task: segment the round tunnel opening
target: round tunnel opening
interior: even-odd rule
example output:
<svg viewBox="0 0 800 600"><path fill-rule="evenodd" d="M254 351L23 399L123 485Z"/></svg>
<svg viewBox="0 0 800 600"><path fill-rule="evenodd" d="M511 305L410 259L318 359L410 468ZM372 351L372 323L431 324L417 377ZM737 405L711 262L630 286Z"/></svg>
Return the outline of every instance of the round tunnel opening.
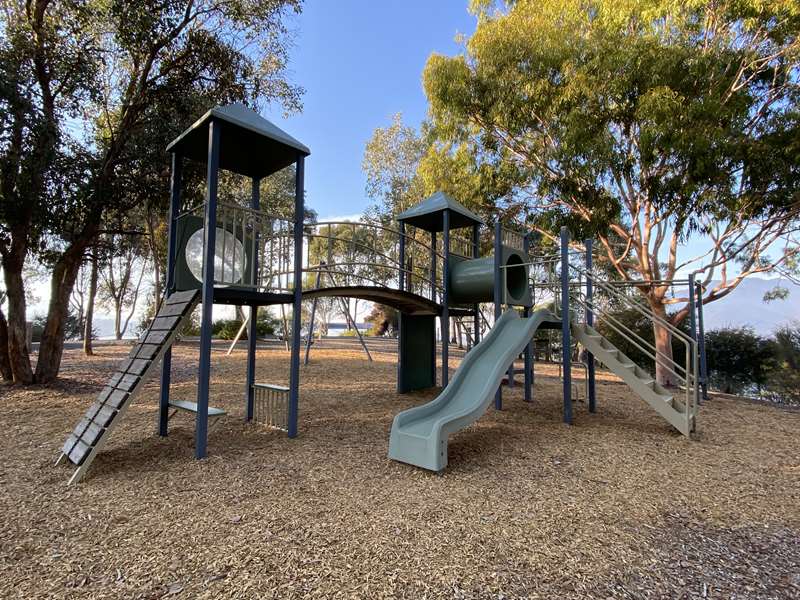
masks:
<svg viewBox="0 0 800 600"><path fill-rule="evenodd" d="M521 257L516 254L511 254L506 261L505 276L507 296L509 300L514 299L520 299L524 297L528 283L527 270Z"/></svg>

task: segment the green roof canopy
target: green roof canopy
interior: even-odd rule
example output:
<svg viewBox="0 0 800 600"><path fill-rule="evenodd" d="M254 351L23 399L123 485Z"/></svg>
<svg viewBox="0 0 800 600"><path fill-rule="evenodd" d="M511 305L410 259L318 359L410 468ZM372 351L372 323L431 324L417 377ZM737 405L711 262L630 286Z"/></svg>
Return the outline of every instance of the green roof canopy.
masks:
<svg viewBox="0 0 800 600"><path fill-rule="evenodd" d="M397 220L421 229L433 232L443 232L443 211L447 208L450 212L450 229L454 229L484 224L482 220L476 215L461 204L441 191L434 194L397 216Z"/></svg>
<svg viewBox="0 0 800 600"><path fill-rule="evenodd" d="M208 130L208 122L215 121L221 125L220 144L220 168L252 177L264 177L282 169L297 161L298 155L309 156L310 149L266 119L242 104L238 103L225 106L217 106L207 112L179 136L169 144L166 150L200 162L207 162L209 137Z"/></svg>

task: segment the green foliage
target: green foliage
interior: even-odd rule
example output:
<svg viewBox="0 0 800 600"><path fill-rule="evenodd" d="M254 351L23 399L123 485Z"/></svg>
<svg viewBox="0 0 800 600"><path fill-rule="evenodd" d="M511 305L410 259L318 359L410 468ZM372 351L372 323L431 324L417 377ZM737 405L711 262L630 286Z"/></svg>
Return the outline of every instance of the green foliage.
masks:
<svg viewBox="0 0 800 600"><path fill-rule="evenodd" d="M478 26L459 56L430 55L422 81L429 103L431 149L422 161L417 177L452 178L460 198L477 198L522 217L546 235L556 236L561 225L568 227L574 239L597 238L599 267L610 266L622 280L671 280L680 270L696 272L698 281L723 280L705 289L705 303L724 297L747 275L779 269L797 272L800 249L797 223L800 216L800 57L797 34L800 29L800 4L792 1L726 0L719 2L659 0L521 0L511 1L473 0L470 7L478 16ZM647 302L658 314L666 308L667 285L647 289ZM714 252L696 257L682 256L688 238L698 238ZM689 314L684 300L671 306L670 319L679 323Z"/></svg>
<svg viewBox="0 0 800 600"><path fill-rule="evenodd" d="M227 340L234 340L242 325L242 321L238 319L221 319L213 322L212 329L212 335L218 339ZM270 335L274 335L275 331L280 327L279 321L266 310L260 310L258 313L256 329L259 337ZM246 329L240 339L244 340L248 338Z"/></svg>
<svg viewBox="0 0 800 600"><path fill-rule="evenodd" d="M399 328L399 312L394 308L379 304L373 304L373 308L367 316L365 320L372 325L366 335L375 336L380 336L391 335L395 338L398 334Z"/></svg>
<svg viewBox="0 0 800 600"><path fill-rule="evenodd" d="M774 361L774 347L771 341L756 334L752 328L727 328L706 332L706 350L709 380L710 386L723 392L740 395L753 391L754 387L759 390L766 383Z"/></svg>
<svg viewBox="0 0 800 600"><path fill-rule="evenodd" d="M275 101L290 111L299 110L302 89L289 83L286 77L289 43L284 21L289 12L299 12L302 0L158 1L88 0L69 2L3 3L0 13L0 211L0 257L14 300L9 310L9 324L24 321L24 285L20 283L23 266L33 256L53 269L51 317L39 356L36 377L45 382L55 377L60 363L64 298L68 298L84 256L103 232L155 233L168 196L169 170L163 148L210 106L238 101L254 106ZM184 173L186 204L201 199L202 165L187 162ZM14 366L23 380L30 381L30 361L14 347Z"/></svg>
<svg viewBox="0 0 800 600"><path fill-rule="evenodd" d="M800 404L800 323L796 322L779 329L775 334L773 343L774 355L774 364L769 374L765 394L770 400L796 405Z"/></svg>
<svg viewBox="0 0 800 600"><path fill-rule="evenodd" d="M83 335L83 322L76 316L70 307L65 323L65 331L64 335L65 339L80 339ZM41 342L43 332L46 321L46 317L42 315L38 315L34 317L32 324L32 342ZM94 340L97 336L97 333L93 329L92 336Z"/></svg>

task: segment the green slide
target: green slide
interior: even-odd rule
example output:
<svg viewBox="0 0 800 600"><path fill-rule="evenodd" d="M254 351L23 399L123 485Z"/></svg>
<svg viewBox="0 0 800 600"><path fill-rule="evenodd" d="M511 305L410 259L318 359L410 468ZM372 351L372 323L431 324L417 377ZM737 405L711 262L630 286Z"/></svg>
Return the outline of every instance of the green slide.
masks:
<svg viewBox="0 0 800 600"><path fill-rule="evenodd" d="M529 318L522 318L514 309L506 311L495 324L486 337L467 354L449 384L437 398L426 404L399 413L393 421L389 446L389 458L434 471L441 471L447 466L447 444L449 436L476 421L485 411L492 400L506 370L529 342L540 325L546 322L561 323L549 310L537 310Z"/></svg>

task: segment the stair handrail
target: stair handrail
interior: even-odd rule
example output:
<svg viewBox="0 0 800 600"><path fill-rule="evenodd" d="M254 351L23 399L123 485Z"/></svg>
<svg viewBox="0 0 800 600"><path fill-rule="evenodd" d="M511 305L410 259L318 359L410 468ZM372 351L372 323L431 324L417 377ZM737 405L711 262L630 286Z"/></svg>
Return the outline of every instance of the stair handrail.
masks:
<svg viewBox="0 0 800 600"><path fill-rule="evenodd" d="M660 364L679 379L687 382L686 368L673 359L668 359L664 356L648 341L640 336L634 331L629 329L621 322L610 314L596 310L595 306L579 298L575 298L576 302L584 308L587 308L597 315L602 314L604 320L608 323L610 327L656 363ZM638 340L650 348L643 348L637 341Z"/></svg>
<svg viewBox="0 0 800 600"><path fill-rule="evenodd" d="M686 366L682 367L678 362L665 356L654 345L643 339L634 332L620 323L623 330L628 332L629 336L615 327L613 328L626 339L638 347L634 340L630 339L629 335L635 335L655 351L656 356L661 355L662 359L661 364L679 378L684 380L687 399L686 403L687 419L690 412L695 412L697 407L699 390L697 341L693 338L626 295L619 292L605 281L596 277L595 274L582 267L570 264L570 267L588 279L591 279L593 284L611 296L619 300L651 321L656 322L681 341L686 349ZM576 298L579 304L589 309L598 316L602 315L607 321L612 317L605 311L598 312L593 306L588 306L586 302ZM684 377L667 366L664 361L669 361L686 373ZM645 352L658 364L658 359Z"/></svg>

